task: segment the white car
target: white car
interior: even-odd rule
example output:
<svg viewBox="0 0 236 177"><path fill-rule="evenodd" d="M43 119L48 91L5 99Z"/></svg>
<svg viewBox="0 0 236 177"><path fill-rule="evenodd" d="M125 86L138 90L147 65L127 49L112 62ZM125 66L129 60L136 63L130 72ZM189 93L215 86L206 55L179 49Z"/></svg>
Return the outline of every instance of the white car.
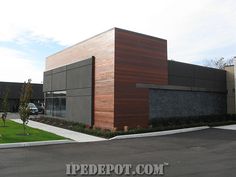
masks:
<svg viewBox="0 0 236 177"><path fill-rule="evenodd" d="M28 103L28 107L30 110L30 115L38 115L38 109L35 105L34 103Z"/></svg>

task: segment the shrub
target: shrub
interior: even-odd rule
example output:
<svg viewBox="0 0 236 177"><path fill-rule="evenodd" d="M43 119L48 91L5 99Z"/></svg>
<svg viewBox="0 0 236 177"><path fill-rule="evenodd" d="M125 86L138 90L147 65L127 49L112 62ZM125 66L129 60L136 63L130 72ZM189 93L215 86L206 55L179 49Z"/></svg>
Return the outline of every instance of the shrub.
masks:
<svg viewBox="0 0 236 177"><path fill-rule="evenodd" d="M38 118L33 118L33 120L52 125L75 131L92 135L106 138L110 138L115 136L128 134L143 133L157 131L161 131L175 129L191 127L208 125L209 126L216 126L220 125L236 123L236 116L234 115L213 115L209 116L186 117L181 118L179 117L165 118L161 118L153 119L150 121L150 125L153 125L149 128L136 128L130 129L126 132L122 131L116 131L114 132L109 130L105 130L97 128L90 128L84 124L68 121L61 119L46 117L45 116Z"/></svg>

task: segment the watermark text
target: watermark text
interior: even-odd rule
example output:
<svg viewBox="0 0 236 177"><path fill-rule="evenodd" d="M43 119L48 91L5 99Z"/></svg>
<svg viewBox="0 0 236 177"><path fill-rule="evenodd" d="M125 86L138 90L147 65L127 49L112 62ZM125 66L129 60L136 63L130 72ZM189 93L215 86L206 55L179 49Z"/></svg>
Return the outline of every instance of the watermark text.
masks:
<svg viewBox="0 0 236 177"><path fill-rule="evenodd" d="M108 176L113 174L118 175L125 175L129 176L133 175L137 176L148 175L164 175L165 173L165 167L169 166L169 163L166 162L158 164L139 164L135 165L129 164L78 164L74 163L70 162L72 163L66 164L66 175L70 176L83 175L83 176L90 175L103 175Z"/></svg>

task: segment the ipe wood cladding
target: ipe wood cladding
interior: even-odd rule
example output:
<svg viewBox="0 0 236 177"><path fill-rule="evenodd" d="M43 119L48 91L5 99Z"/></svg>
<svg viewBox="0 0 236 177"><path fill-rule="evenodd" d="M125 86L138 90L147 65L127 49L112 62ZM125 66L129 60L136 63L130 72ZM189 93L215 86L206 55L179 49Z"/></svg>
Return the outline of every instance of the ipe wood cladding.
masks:
<svg viewBox="0 0 236 177"><path fill-rule="evenodd" d="M167 46L167 41L165 40L124 30L116 28L114 28L108 31L75 45L53 55L48 57L46 63L46 70L50 70L64 65L69 64L95 56L94 97L94 125L98 127L111 129L115 127L121 130L124 126L133 127L142 126L144 127L148 125L149 114L148 101L149 101L147 89L136 88L136 83L147 83L168 85Z"/></svg>
<svg viewBox="0 0 236 177"><path fill-rule="evenodd" d="M53 55L48 57L46 63L46 70L50 70L64 65L73 63L92 57L90 56L95 56L94 69L95 69L94 92L94 126L99 127L111 129L114 125L114 41L115 43L114 36L114 30L110 30L94 37L79 43L75 45Z"/></svg>
<svg viewBox="0 0 236 177"><path fill-rule="evenodd" d="M114 112L115 110L114 118L115 116L114 125L115 127L122 128L125 124L129 127L146 126L148 125L149 115L149 94L148 89L144 89L136 88L136 83L168 84L168 74L167 51L167 41L162 39L123 30L116 29L115 34L115 87Z"/></svg>

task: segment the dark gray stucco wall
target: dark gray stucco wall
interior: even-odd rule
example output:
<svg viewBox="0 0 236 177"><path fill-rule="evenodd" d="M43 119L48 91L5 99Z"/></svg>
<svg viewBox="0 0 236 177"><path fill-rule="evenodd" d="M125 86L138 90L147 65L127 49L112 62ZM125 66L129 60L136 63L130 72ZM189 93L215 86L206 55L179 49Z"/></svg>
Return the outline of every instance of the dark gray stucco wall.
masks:
<svg viewBox="0 0 236 177"><path fill-rule="evenodd" d="M173 61L169 60L171 61L168 61L168 84L170 85L174 85L192 87L197 87L201 88L212 89L222 91L226 91L226 71L207 67L200 66L189 64Z"/></svg>
<svg viewBox="0 0 236 177"><path fill-rule="evenodd" d="M19 103L20 96L23 83L5 82L0 82L0 102L1 103L5 93L6 93L7 89L9 92L8 98L9 104L9 111L12 112L16 112L18 111ZM31 83L33 92L32 93L31 102L37 103L38 101L43 102L44 97L43 94L43 85L41 84L35 84L33 83L32 85ZM0 111L1 111L1 104L0 103Z"/></svg>
<svg viewBox="0 0 236 177"><path fill-rule="evenodd" d="M66 115L65 119L72 121L79 122L89 125L92 125L93 101L93 68L94 58L92 58L68 65L45 72L44 73L44 82L43 91L45 92L62 91L66 91Z"/></svg>
<svg viewBox="0 0 236 177"><path fill-rule="evenodd" d="M176 90L168 90L150 89L149 94L149 119L157 118L178 117L195 116L206 115L210 115L225 114L227 109L226 106L226 93L203 92L184 91Z"/></svg>

